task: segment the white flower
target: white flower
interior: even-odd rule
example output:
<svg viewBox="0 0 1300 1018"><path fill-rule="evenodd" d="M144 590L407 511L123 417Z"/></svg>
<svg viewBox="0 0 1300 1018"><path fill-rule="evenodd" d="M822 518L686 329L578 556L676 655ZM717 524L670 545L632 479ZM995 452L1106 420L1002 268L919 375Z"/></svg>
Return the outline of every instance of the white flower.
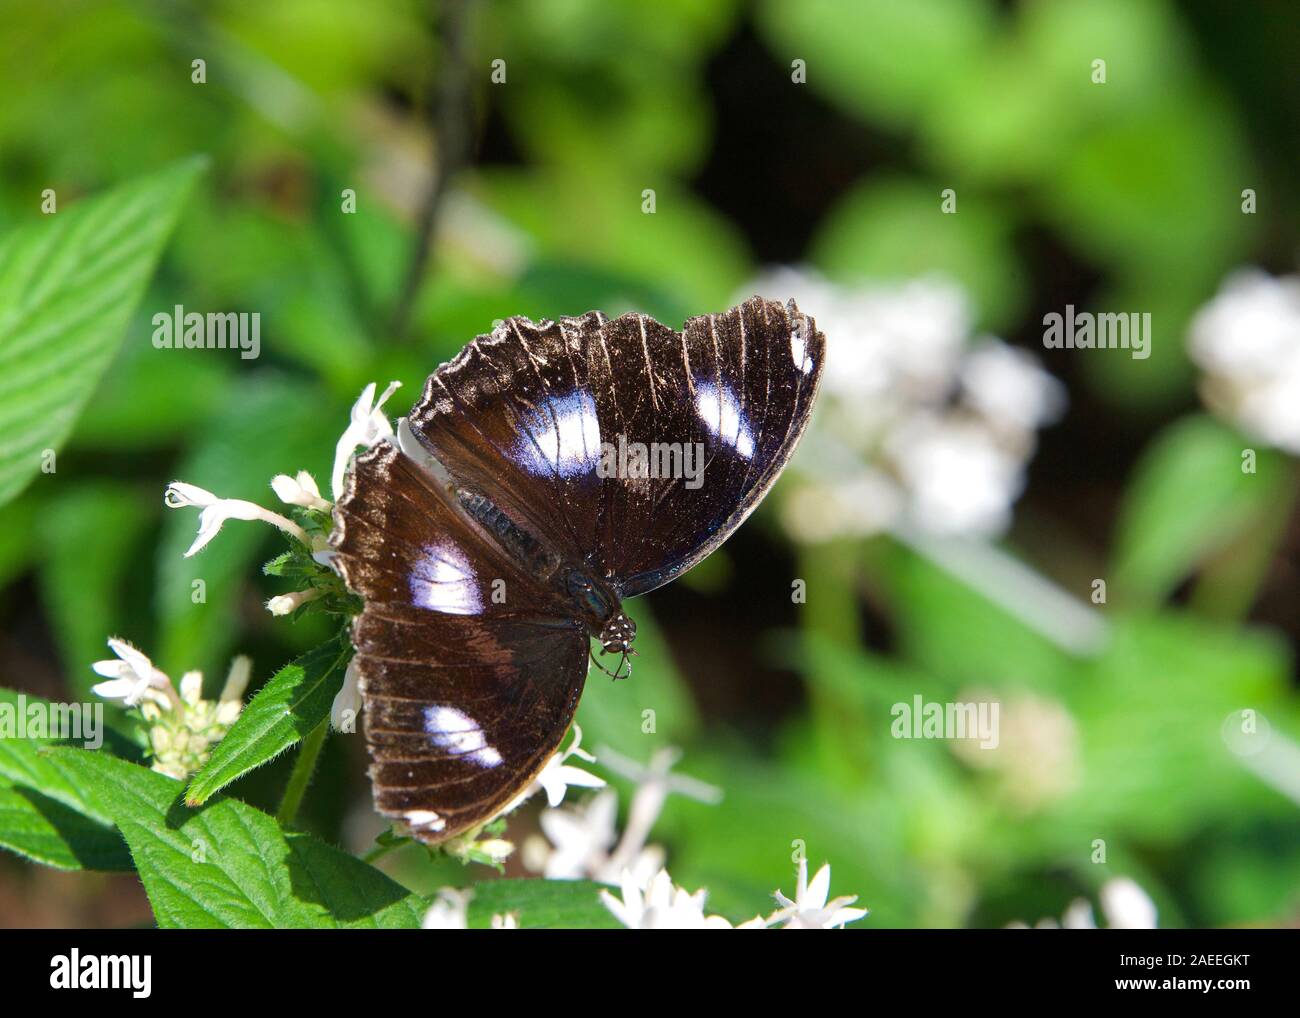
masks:
<svg viewBox="0 0 1300 1018"><path fill-rule="evenodd" d="M197 486L181 482L172 482L166 489L164 499L169 509L191 506L201 507L199 533L191 546L185 553L185 557L191 557L210 542L227 519L260 520L272 524L310 547L313 542L302 528L284 516L247 501L235 499L223 499Z"/></svg>
<svg viewBox="0 0 1300 1018"><path fill-rule="evenodd" d="M669 793L680 793L713 804L722 798L719 789L671 770L681 754L675 747L666 747L654 753L648 766L637 763L604 746L597 755L612 771L636 782L625 829L620 839L616 834L617 798L612 790L601 791L582 807L570 810L550 809L543 811L538 821L551 847L537 838L525 844L525 860L528 867L553 879L577 879L585 877L608 884L629 877L638 888L645 889L651 879L663 866L665 856L662 847L646 844ZM581 735L576 733L575 747Z"/></svg>
<svg viewBox="0 0 1300 1018"><path fill-rule="evenodd" d="M294 478L282 473L272 479L271 485L277 496L287 504L327 511L332 510L332 503L322 497L314 479L307 471L301 470Z"/></svg>
<svg viewBox="0 0 1300 1018"><path fill-rule="evenodd" d="M252 664L251 658L246 655L238 655L233 660L219 698L223 701L236 701L241 700L251 676Z"/></svg>
<svg viewBox="0 0 1300 1018"><path fill-rule="evenodd" d="M362 702L359 686L359 672L355 657L349 661L345 672L344 681L331 706L330 719L331 728L339 732L355 732L355 723L362 708Z"/></svg>
<svg viewBox="0 0 1300 1018"><path fill-rule="evenodd" d="M267 601L266 606L268 611L275 616L284 616L290 614L302 605L321 597L322 591L316 588L310 588L305 590L274 596Z"/></svg>
<svg viewBox="0 0 1300 1018"><path fill-rule="evenodd" d="M612 851L616 841L617 794L611 789L604 789L578 809L547 809L540 814L539 823L546 837L526 844L526 864L535 871L540 871L549 879L590 879L605 883L617 883L625 871L629 873L638 887L644 888L665 862L665 851L658 845L643 845L641 836L634 832L624 838L616 851Z"/></svg>
<svg viewBox="0 0 1300 1018"><path fill-rule="evenodd" d="M1101 889L1099 896L1110 929L1157 929L1157 910L1151 899L1135 881L1125 877L1110 879Z"/></svg>
<svg viewBox="0 0 1300 1018"><path fill-rule="evenodd" d="M124 706L134 707L147 698L167 706L175 695L171 682L167 675L155 667L147 656L127 642L117 638L109 638L108 645L118 658L95 662L91 666L94 672L109 679L92 687L93 692L104 699L120 701Z"/></svg>
<svg viewBox="0 0 1300 1018"><path fill-rule="evenodd" d="M983 343L971 351L961 366L960 379L965 402L997 429L1029 434L1058 418L1064 407L1064 389L1060 382L1041 368L1037 359L1027 352L994 339Z"/></svg>
<svg viewBox="0 0 1300 1018"><path fill-rule="evenodd" d="M367 385L352 408L350 416L350 423L337 442L331 481L332 491L336 500L341 497L348 463L357 446L370 447L382 439L391 436L393 432L390 422L382 410L384 404L401 383L393 380L376 402L375 398L376 386L373 382Z"/></svg>
<svg viewBox="0 0 1300 1018"><path fill-rule="evenodd" d="M908 518L923 531L939 535L970 533L996 534L1009 524L1011 506L1024 484L1020 459L1000 446L988 430L974 421L951 416L918 416L911 419L891 435L886 445L887 454L911 494Z"/></svg>
<svg viewBox="0 0 1300 1018"><path fill-rule="evenodd" d="M660 870L649 882L648 887L643 891L630 872L625 872L622 881L622 899L618 898L605 889L600 892L601 899L606 906L625 927L635 929L731 929L731 924L721 916L704 914L706 891L700 890L692 894L674 885L666 870Z"/></svg>
<svg viewBox="0 0 1300 1018"><path fill-rule="evenodd" d="M854 465L849 468L849 476L833 484L801 485L790 490L780 507L784 524L793 537L804 542L819 542L846 535L875 534L889 529L899 521L908 507L905 493L893 477L874 467Z"/></svg>
<svg viewBox="0 0 1300 1018"><path fill-rule="evenodd" d="M252 659L245 655L238 655L233 660L222 689L217 706L216 719L218 724L228 727L232 725L242 711L243 704L242 699L251 676Z"/></svg>
<svg viewBox="0 0 1300 1018"><path fill-rule="evenodd" d="M681 750L669 745L658 750L652 755L648 765L642 765L606 747L601 748L598 755L609 770L637 783L629 809L626 827L617 847L596 878L606 880L625 869L642 874L647 861L661 857L661 850L647 844L652 827L657 820L669 794L681 794L704 803L715 804L722 800L721 789L686 775L674 773L672 769L681 757Z"/></svg>
<svg viewBox="0 0 1300 1018"><path fill-rule="evenodd" d="M536 779L523 794L519 802L543 788L546 792L549 806L553 808L561 805L568 787L603 788L606 783L603 779L575 766L569 766L566 762L571 756L590 763L596 762L596 757L580 748L582 732L576 723L573 727L574 737L568 748L551 756Z"/></svg>
<svg viewBox="0 0 1300 1018"><path fill-rule="evenodd" d="M1258 269L1246 269L1235 273L1226 279L1215 297L1199 310L1190 326L1189 348L1194 359L1208 371L1245 381L1263 379L1275 373L1279 366L1295 359L1300 353L1300 276L1275 278Z"/></svg>
<svg viewBox="0 0 1300 1018"><path fill-rule="evenodd" d="M1060 415L1065 389L1030 354L988 336L973 342L974 312L962 286L938 275L890 283L875 281L845 287L804 271L784 269L757 280L751 290L794 298L825 335L830 366L822 380L823 395L795 471L804 478L804 498L794 492L783 507L783 515L794 535L809 540L879 533L907 524L924 534L989 536L1004 530L1011 520L1011 507L1023 487L1024 466L1033 452L1037 430Z"/></svg>
<svg viewBox="0 0 1300 1018"><path fill-rule="evenodd" d="M438 891L435 899L425 915L422 925L424 929L466 929L468 908L473 891L450 888L443 888Z"/></svg>
<svg viewBox="0 0 1300 1018"><path fill-rule="evenodd" d="M1061 919L1060 927L1067 929L1095 929L1096 925L1091 905L1084 899L1080 898L1074 900L1067 908ZM1054 928L1058 925L1048 918L1038 924L1038 928Z"/></svg>
<svg viewBox="0 0 1300 1018"><path fill-rule="evenodd" d="M554 847L545 858L543 873L549 879L578 879L592 875L603 866L616 839L617 795L611 788L597 794L578 809L550 809L542 812L538 820L542 830Z"/></svg>
<svg viewBox="0 0 1300 1018"><path fill-rule="evenodd" d="M491 929L519 929L519 919L517 913L512 912L503 914L494 914L491 919Z"/></svg>
<svg viewBox="0 0 1300 1018"><path fill-rule="evenodd" d="M168 676L156 668L145 654L120 639L112 638L107 642L119 659L94 662L92 669L111 680L92 687L95 694L130 707L138 707L148 727L147 736L154 757L151 769L184 781L207 761L212 746L221 740L242 711L242 697L251 669L251 660L242 656L234 659L219 701L202 700L202 674L197 671L184 672L179 683L179 694Z"/></svg>
<svg viewBox="0 0 1300 1018"><path fill-rule="evenodd" d="M774 896L782 907L767 918L768 923L785 922L785 929L817 929L842 928L846 923L860 920L868 914L868 910L849 907L857 900L857 896L843 896L827 901L830 883L830 865L824 864L809 883L807 879L807 860L800 858L795 899L789 899L778 890Z"/></svg>
<svg viewBox="0 0 1300 1018"><path fill-rule="evenodd" d="M814 317L833 351L835 369L826 372L822 384L827 394L856 402L867 413L879 399L891 401L899 394L933 396L944 392L971 327L971 308L962 287L938 275L892 283L871 283L849 288L829 282L814 272L782 267L762 277L746 289L783 298L793 297L802 311Z"/></svg>
<svg viewBox="0 0 1300 1018"><path fill-rule="evenodd" d="M495 863L503 863L513 854L515 847L512 842L499 838L490 838L476 842L474 847Z"/></svg>
<svg viewBox="0 0 1300 1018"><path fill-rule="evenodd" d="M1267 444L1300 456L1300 276L1277 278L1251 268L1231 275L1216 296L1197 313L1190 326L1189 354L1207 372L1201 389L1210 408Z"/></svg>

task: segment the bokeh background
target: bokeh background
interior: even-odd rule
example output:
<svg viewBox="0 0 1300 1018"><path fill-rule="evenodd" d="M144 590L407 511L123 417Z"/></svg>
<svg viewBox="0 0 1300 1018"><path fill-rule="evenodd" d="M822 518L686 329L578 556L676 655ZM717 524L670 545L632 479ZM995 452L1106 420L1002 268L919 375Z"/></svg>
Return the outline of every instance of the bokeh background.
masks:
<svg viewBox="0 0 1300 1018"><path fill-rule="evenodd" d="M585 743L643 761L667 745L684 750L678 770L725 790L720 805L672 796L653 834L679 884L709 888L711 909L744 919L790 878L793 841L874 913L862 926L986 926L1056 915L1115 876L1134 878L1158 905L1161 925L1295 925L1300 918L1300 854L1296 467L1286 422L1250 416L1232 350L1267 331L1300 345L1294 293L1270 279L1296 271L1300 24L1292 4L1086 0L819 0L742 2L119 2L6 4L0 38L0 230L36 219L42 189L56 187L61 205L199 151L212 158L116 360L52 474L0 511L0 682L57 699L85 698L110 633L132 640L172 676L199 667L214 689L234 652L253 656L256 683L328 634L322 619L274 620L262 605L283 587L258 572L279 544L270 530L230 523L212 548L185 561L195 516L163 509L162 486L173 478L270 505L270 476L305 467L323 481L350 405L366 382L404 381L389 410L403 414L429 372L497 318L643 310L674 326L754 292L799 300L829 335L827 389L810 437L763 509L696 572L630 606L642 629L635 678L615 686L593 673L580 713ZM0 857L0 916L5 925L124 925L151 921L134 876L57 872ZM375 836L360 738L331 738L302 822L358 852ZM262 357L152 348L149 316L173 306L262 313ZM891 738L890 706L925 700L998 699L1003 713L1000 748ZM1043 349L1043 316L1065 307L1152 313L1152 352ZM419 891L494 875L410 851L383 864ZM240 782L235 794L272 807L289 769L283 760ZM1265 734L1239 739L1232 718L1257 710ZM520 843L537 824L531 806L511 823ZM207 604L191 604L193 578L207 581ZM206 84L191 83L193 59L206 60Z"/></svg>

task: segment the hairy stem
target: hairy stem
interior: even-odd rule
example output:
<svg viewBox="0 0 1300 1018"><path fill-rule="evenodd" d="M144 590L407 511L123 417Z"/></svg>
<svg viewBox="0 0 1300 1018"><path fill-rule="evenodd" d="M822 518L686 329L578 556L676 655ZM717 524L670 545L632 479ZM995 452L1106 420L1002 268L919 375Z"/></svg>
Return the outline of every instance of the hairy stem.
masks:
<svg viewBox="0 0 1300 1018"><path fill-rule="evenodd" d="M276 814L277 820L283 825L293 824L311 779L328 730L328 721L321 723L304 739L281 802Z"/></svg>

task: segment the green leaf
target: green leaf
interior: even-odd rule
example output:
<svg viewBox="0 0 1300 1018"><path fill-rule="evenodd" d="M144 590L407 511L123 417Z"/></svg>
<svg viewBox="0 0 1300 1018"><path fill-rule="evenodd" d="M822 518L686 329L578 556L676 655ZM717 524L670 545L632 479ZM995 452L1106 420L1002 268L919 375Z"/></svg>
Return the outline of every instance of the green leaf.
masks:
<svg viewBox="0 0 1300 1018"><path fill-rule="evenodd" d="M125 846L105 814L97 813L82 796L75 775L45 751L54 744L49 738L0 738L0 846L43 864L63 869L130 870L131 862ZM47 701L25 694L22 702L14 691L0 688L0 711L16 711L30 704L48 705Z"/></svg>
<svg viewBox="0 0 1300 1018"><path fill-rule="evenodd" d="M79 415L121 343L122 331L146 284L202 162L189 160L11 232L0 244L0 435L0 505L10 500L29 483L41 467L43 452L58 449L69 435Z"/></svg>
<svg viewBox="0 0 1300 1018"><path fill-rule="evenodd" d="M794 56L806 60L808 85L851 112L896 127L911 127L918 115L954 91L966 78L969 69L988 45L997 24L993 6L984 0L909 0L905 4L886 0L858 0L849 4L835 0L804 0L796 4L767 0L758 7L758 25L770 49L787 69Z"/></svg>
<svg viewBox="0 0 1300 1018"><path fill-rule="evenodd" d="M1198 415L1173 424L1152 442L1136 468L1119 514L1118 535L1109 594L1127 604L1152 605L1164 597L1204 560L1250 527L1280 494L1286 478L1276 457L1260 449L1254 475L1242 471L1243 438L1204 415Z"/></svg>
<svg viewBox="0 0 1300 1018"><path fill-rule="evenodd" d="M1023 276L1012 244L1013 212L987 199L961 207L958 215L937 214L943 183L876 177L848 191L826 217L812 245L812 261L834 279L852 285L867 279L905 279L934 273L949 277L968 289L978 323L999 328L1015 321L1025 299Z"/></svg>
<svg viewBox="0 0 1300 1018"><path fill-rule="evenodd" d="M201 805L212 795L246 773L268 762L301 740L328 718L333 699L342 686L346 665L352 654L352 647L345 632L282 668L252 700L224 738L215 747L206 765L191 781L187 794L189 805Z"/></svg>
<svg viewBox="0 0 1300 1018"><path fill-rule="evenodd" d="M272 817L237 800L220 798L196 810L187 809L181 797L182 785L172 779L101 753L63 748L52 752L62 765L77 776L98 809L110 814L125 838L161 928L261 928L356 927L415 928L420 926L425 903L380 871L310 835L282 829Z"/></svg>
<svg viewBox="0 0 1300 1018"><path fill-rule="evenodd" d="M41 864L64 870L99 870L126 871L132 868L129 853L121 838L113 828L82 815L32 788L0 784L0 846Z"/></svg>
<svg viewBox="0 0 1300 1018"><path fill-rule="evenodd" d="M39 547L36 537L36 527L43 507L34 491L16 500L0 509L0 588L8 586L11 581L25 572L38 555Z"/></svg>
<svg viewBox="0 0 1300 1018"><path fill-rule="evenodd" d="M98 680L89 665L108 656L106 637L126 630L128 618L128 580L136 570L140 540L160 510L136 487L110 482L91 482L63 492L45 507L37 524L45 560L37 576L45 612L58 643L69 686L75 695L90 697L90 686ZM97 535L92 543L79 539L88 533Z"/></svg>
<svg viewBox="0 0 1300 1018"><path fill-rule="evenodd" d="M640 653L635 665L636 685L634 689L626 683L614 682L591 668L586 691L580 703L576 719L583 732L583 744L588 749L606 745L634 759L645 759L653 747L688 743L699 725L691 695L675 666L667 644L646 599L639 599L626 607L638 624L637 642ZM654 710L654 735L647 735L644 730L646 710Z"/></svg>
<svg viewBox="0 0 1300 1018"><path fill-rule="evenodd" d="M1216 830L1238 819L1271 812L1280 817L1294 817L1294 806L1239 763L1224 735L1229 721L1240 725L1243 708L1259 711L1274 731L1289 734L1295 729L1297 712L1288 691L1291 668L1287 644L1268 630L1216 624L1202 617L1168 612L1138 619L1118 618L1113 622L1111 643L1081 676L1067 703L1077 721L1080 745L1080 783L1072 796L1059 801L1042 822L1077 842L1108 830L1120 830L1149 844L1173 844L1195 830Z"/></svg>
<svg viewBox="0 0 1300 1018"><path fill-rule="evenodd" d="M488 881L475 885L468 911L468 927L473 928L490 928L492 916L513 913L517 915L520 928L620 928L621 924L598 898L602 885L593 882L534 879L505 879Z"/></svg>

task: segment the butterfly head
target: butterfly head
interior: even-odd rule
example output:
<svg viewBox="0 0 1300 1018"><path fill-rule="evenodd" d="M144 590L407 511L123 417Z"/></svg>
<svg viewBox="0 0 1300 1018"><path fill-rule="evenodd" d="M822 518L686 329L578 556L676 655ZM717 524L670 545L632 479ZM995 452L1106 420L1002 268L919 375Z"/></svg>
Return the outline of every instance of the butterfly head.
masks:
<svg viewBox="0 0 1300 1018"><path fill-rule="evenodd" d="M636 633L635 622L620 609L610 617L601 631L598 638L602 646L601 655L616 653L621 656L617 668L612 672L592 655L592 659L599 669L615 679L631 677L632 668L630 658L638 654L632 646Z"/></svg>
<svg viewBox="0 0 1300 1018"><path fill-rule="evenodd" d="M603 653L619 653L625 655L633 654L632 645L636 635L636 626L634 621L620 610L610 617L600 634L599 638Z"/></svg>

